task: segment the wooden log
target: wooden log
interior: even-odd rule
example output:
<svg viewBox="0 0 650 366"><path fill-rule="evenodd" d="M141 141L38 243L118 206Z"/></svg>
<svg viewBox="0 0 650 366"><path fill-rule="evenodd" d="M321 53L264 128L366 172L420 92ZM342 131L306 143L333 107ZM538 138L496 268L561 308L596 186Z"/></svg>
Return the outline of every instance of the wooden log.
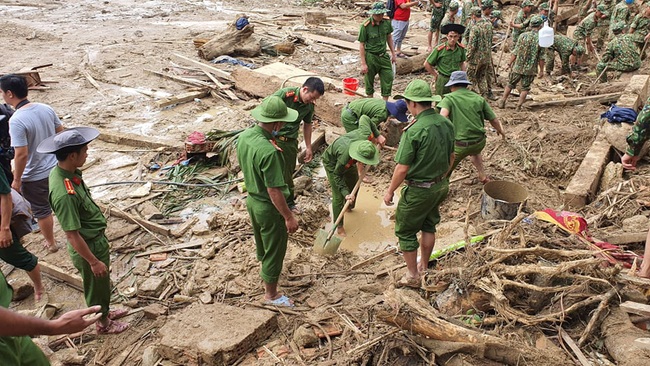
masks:
<svg viewBox="0 0 650 366"><path fill-rule="evenodd" d="M647 231L642 232L632 233L626 233L615 235L608 236L604 238L604 241L614 245L629 244L636 243L645 242L647 235Z"/></svg>
<svg viewBox="0 0 650 366"><path fill-rule="evenodd" d="M198 49L198 53L201 58L208 61L220 56L224 55L253 57L261 54L262 51L259 39L253 36L254 30L254 24L249 24L240 30L237 30L233 21L224 31L220 32L213 38Z"/></svg>
<svg viewBox="0 0 650 366"><path fill-rule="evenodd" d="M560 327L559 330L559 334L564 342L565 342L574 353L582 366L592 366L592 365L585 356L580 349L573 339Z"/></svg>
<svg viewBox="0 0 650 366"><path fill-rule="evenodd" d="M234 81L229 73L213 66L204 63L179 54L174 53L174 56L199 66L203 70L215 73L219 77L226 80L231 82Z"/></svg>
<svg viewBox="0 0 650 366"><path fill-rule="evenodd" d="M321 146L325 143L325 131L317 131L313 132L311 137L312 151L315 152L319 150ZM298 155L297 159L300 164L304 162L305 151L306 147L304 141L300 143L301 152Z"/></svg>
<svg viewBox="0 0 650 366"><path fill-rule="evenodd" d="M123 145L147 149L155 149L162 148L175 149L182 148L182 144L177 142L175 143L170 142L166 143L159 137L156 138L147 136L139 135L123 132L111 131L103 129L100 129L100 134L98 139L102 141L119 145Z"/></svg>
<svg viewBox="0 0 650 366"><path fill-rule="evenodd" d="M117 217L122 218L135 223L147 229L160 234L167 236L171 236L171 230L168 228L158 224L152 222L129 214L119 209L112 207L108 207L100 203L97 204L103 212L108 211L113 216Z"/></svg>
<svg viewBox="0 0 650 366"><path fill-rule="evenodd" d="M307 39L317 42L323 43L335 46L343 49L352 50L359 50L359 42L351 42L343 40L315 34L309 33L303 33L302 35Z"/></svg>
<svg viewBox="0 0 650 366"><path fill-rule="evenodd" d="M156 102L156 106L159 108L163 108L168 106L182 104L188 102L193 101L198 98L203 98L209 94L208 88L203 90L187 92L177 95L162 99Z"/></svg>
<svg viewBox="0 0 650 366"><path fill-rule="evenodd" d="M633 366L650 365L650 352L643 352L635 343L635 339L646 337L648 333L632 325L628 316L621 308L613 307L609 315L603 321L601 325L601 335L609 354L616 362L617 366Z"/></svg>
<svg viewBox="0 0 650 366"><path fill-rule="evenodd" d="M84 288L82 278L77 274L71 274L59 267L55 265L46 262L42 260L39 260L39 264L41 272L45 275L56 280L64 282L74 288L83 292Z"/></svg>
<svg viewBox="0 0 650 366"><path fill-rule="evenodd" d="M631 301L624 301L626 302L620 304L619 306L622 310L626 312L643 316L650 316L650 305L648 305Z"/></svg>
<svg viewBox="0 0 650 366"><path fill-rule="evenodd" d="M610 93L590 96L569 98L555 100L544 102L535 103L527 104L529 108L551 107L562 106L567 106L583 104L587 102L591 102L606 103L615 102L622 94L622 92L617 92L615 93Z"/></svg>
<svg viewBox="0 0 650 366"><path fill-rule="evenodd" d="M203 241L199 241L197 242L180 244L176 245L174 245L164 248L156 249L137 254L136 253L136 257L148 256L148 255L161 253L165 253L177 250L184 249L193 248L198 246L202 246L204 243Z"/></svg>
<svg viewBox="0 0 650 366"><path fill-rule="evenodd" d="M396 73L399 75L403 75L408 74L419 71L424 69L424 63L429 55L425 53L423 53L407 58L397 58L396 67Z"/></svg>

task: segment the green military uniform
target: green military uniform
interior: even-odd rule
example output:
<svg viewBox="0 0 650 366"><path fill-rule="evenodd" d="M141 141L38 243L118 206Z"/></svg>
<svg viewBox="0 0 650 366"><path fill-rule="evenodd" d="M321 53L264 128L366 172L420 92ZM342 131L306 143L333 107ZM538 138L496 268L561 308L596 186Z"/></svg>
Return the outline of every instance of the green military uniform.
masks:
<svg viewBox="0 0 650 366"><path fill-rule="evenodd" d="M12 265L17 268L30 272L35 268L38 262L38 258L22 246L19 238L13 230L11 230L12 234L12 242L10 246L5 248L0 248L0 259ZM0 194L7 195L6 199L11 200L11 188L4 173L0 170Z"/></svg>
<svg viewBox="0 0 650 366"><path fill-rule="evenodd" d="M461 63L467 60L467 56L465 46L458 42L453 50L448 46L448 42L444 42L434 48L431 54L427 57L426 62L436 68L439 74L435 84L435 94L442 95L450 92L450 88L443 86L447 83L452 72L460 70Z"/></svg>
<svg viewBox="0 0 650 366"><path fill-rule="evenodd" d="M577 45L576 41L564 35L555 33L554 38L554 43L549 49L550 52L546 53L545 58L545 71L549 74L554 70L555 52L557 52L560 57L562 74L567 74L571 72L569 58Z"/></svg>
<svg viewBox="0 0 650 366"><path fill-rule="evenodd" d="M515 88L518 82L521 81L522 90L530 90L530 86L536 75L538 70L538 65L542 52L543 48L539 46L538 33L535 29L534 31L525 32L520 37L513 52L517 56L509 76L509 85L511 88Z"/></svg>
<svg viewBox="0 0 650 366"><path fill-rule="evenodd" d="M483 95L491 94L490 69L492 68L491 57L493 30L492 24L489 20L482 18L473 25L467 44L467 59L468 63L467 74L470 81L477 87L479 92Z"/></svg>
<svg viewBox="0 0 650 366"><path fill-rule="evenodd" d="M611 13L609 31L609 38L612 39L614 38L614 33L612 29L614 25L619 22L623 22L624 24L628 24L631 15L630 6L626 4L624 0L622 0L617 4L615 5Z"/></svg>
<svg viewBox="0 0 650 366"><path fill-rule="evenodd" d="M639 156L644 144L650 137L650 98L648 98L643 108L637 117L636 121L633 126L632 131L627 137L626 141L628 145L626 153L631 156Z"/></svg>
<svg viewBox="0 0 650 366"><path fill-rule="evenodd" d="M76 170L74 174L57 166L51 170L49 177L49 201L62 229L66 231L78 231L95 257L106 265L110 274L110 262L109 243L104 233L107 226L105 218L100 209L93 200L89 190L83 181L81 170ZM68 242L67 249L75 268L79 271L82 278L84 289L84 295L87 306L100 305L103 318L108 317L111 292L110 276L96 277L93 272L90 265Z"/></svg>
<svg viewBox="0 0 650 366"><path fill-rule="evenodd" d="M526 29L529 25L530 17L532 13L526 14L523 9L520 9L514 19L513 24L522 24L523 26L521 29L513 27L512 34L513 44L517 45L516 44L518 40L520 35L527 31Z"/></svg>
<svg viewBox="0 0 650 366"><path fill-rule="evenodd" d="M372 123L371 125L372 131L375 136L379 136L379 132L377 126L388 118L389 113L386 107L386 103L383 99L371 98L360 98L349 103L341 110L341 122L346 131L349 132L356 130L359 126L359 120L361 116L365 115L369 117Z"/></svg>
<svg viewBox="0 0 650 366"><path fill-rule="evenodd" d="M597 75L601 75L601 81L606 82L607 80L607 74L602 72L606 66L608 70L626 72L633 71L639 69L641 65L641 59L639 51L634 42L634 34L623 34L615 37L613 40L609 42L600 62L597 65L596 71Z"/></svg>
<svg viewBox="0 0 650 366"><path fill-rule="evenodd" d="M283 175L284 158L282 153L275 143L272 135L261 127L256 125L244 131L238 139L237 148L237 157L244 176L244 180L248 194L246 202L255 238L257 260L262 262L260 276L267 283L277 283L280 275L287 246L288 234L284 219L272 202L266 188L280 188L285 198L289 196L289 190Z"/></svg>
<svg viewBox="0 0 650 366"><path fill-rule="evenodd" d="M365 89L367 95L374 95L374 80L376 75L379 74L380 82L381 96L384 97L391 95L392 86L394 77L390 58L390 54L386 51L387 45L387 37L392 34L393 30L390 20L387 16L380 23L375 23L371 17L361 25L358 38L359 42L364 43L365 51L365 59L368 69L364 77Z"/></svg>
<svg viewBox="0 0 650 366"><path fill-rule="evenodd" d="M609 34L611 14L612 10L614 9L615 3L613 0L601 0L599 6L601 10L605 10L607 16L604 18L599 20L595 32L597 36L597 41L596 45L599 49L604 45L606 40L609 38Z"/></svg>
<svg viewBox="0 0 650 366"><path fill-rule="evenodd" d="M0 362L2 365L21 366L46 366L51 364L38 346L36 346L29 336L5 336L0 338ZM13 292L11 288L8 284L2 272L0 272L0 307L8 308L11 302Z"/></svg>
<svg viewBox="0 0 650 366"><path fill-rule="evenodd" d="M575 32L573 37L575 41L582 45L586 48L586 38L591 36L593 32L597 25L597 23L594 18L594 12L591 12L580 22L576 28Z"/></svg>
<svg viewBox="0 0 650 366"><path fill-rule="evenodd" d="M321 158L325 170L332 190L332 211L334 220L338 217L345 203L345 197L351 193L359 178L355 160L351 158L349 152L350 144L355 141L365 140L376 137L371 128L374 124L368 116L362 115L359 121L358 128L336 139L324 152ZM339 226L343 226L343 220L341 220Z"/></svg>
<svg viewBox="0 0 650 366"><path fill-rule="evenodd" d="M284 178L290 193L287 199L287 203L291 207L295 206L293 175L298 154L298 139L300 123L286 123L279 132L276 140L278 146L282 149L285 163L283 169ZM300 99L300 87L288 87L279 90L272 94L281 98L287 107L297 110L299 115L296 121L302 121L311 125L314 114L314 104L310 103L303 103Z"/></svg>
<svg viewBox="0 0 650 366"><path fill-rule="evenodd" d="M471 22L471 18L470 14L471 12L471 8L474 6L478 6L478 1L476 0L467 0L462 2L462 7L461 20L461 24L467 27L468 27L470 22Z"/></svg>
<svg viewBox="0 0 650 366"><path fill-rule="evenodd" d="M633 40L636 44L640 51L643 49L645 43L644 38L650 31L650 18L644 18L642 12L641 14L637 14L634 18L632 22L629 26L630 29L634 29L633 36Z"/></svg>
<svg viewBox="0 0 650 366"><path fill-rule="evenodd" d="M440 221L439 206L447 196L449 183L445 175L449 168L450 158L454 148L454 128L450 121L440 115L431 108L422 112L415 117L415 121L406 128L401 138L395 161L400 164L409 166L405 181L406 185L402 189L395 217L395 233L402 251L415 251L419 246L417 235L418 231L436 233L436 226Z"/></svg>
<svg viewBox="0 0 650 366"><path fill-rule="evenodd" d="M437 32L442 25L442 21L449 6L451 0L441 0L436 2L442 3L442 7L437 7L432 3L435 1L432 1L430 6L431 8L431 15L429 32Z"/></svg>
<svg viewBox="0 0 650 366"><path fill-rule="evenodd" d="M455 133L455 158L451 173L464 158L470 155L477 155L481 153L486 143L484 120L490 121L497 117L485 99L467 88L460 88L455 91L447 95L438 105L439 109L446 108L449 112L448 118L453 122Z"/></svg>

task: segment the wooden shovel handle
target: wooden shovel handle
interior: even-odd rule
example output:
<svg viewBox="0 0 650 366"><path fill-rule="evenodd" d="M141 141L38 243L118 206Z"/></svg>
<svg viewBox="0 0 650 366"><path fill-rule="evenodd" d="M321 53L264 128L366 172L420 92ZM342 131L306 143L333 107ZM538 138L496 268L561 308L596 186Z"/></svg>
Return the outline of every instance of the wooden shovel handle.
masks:
<svg viewBox="0 0 650 366"><path fill-rule="evenodd" d="M326 242L330 240L339 224L343 218L345 213L349 207L351 201L347 200L345 204L339 215L333 225L332 229L328 235ZM369 166L365 165L358 180L353 189L351 195L356 195L360 187L362 181L367 171L368 167Z"/></svg>

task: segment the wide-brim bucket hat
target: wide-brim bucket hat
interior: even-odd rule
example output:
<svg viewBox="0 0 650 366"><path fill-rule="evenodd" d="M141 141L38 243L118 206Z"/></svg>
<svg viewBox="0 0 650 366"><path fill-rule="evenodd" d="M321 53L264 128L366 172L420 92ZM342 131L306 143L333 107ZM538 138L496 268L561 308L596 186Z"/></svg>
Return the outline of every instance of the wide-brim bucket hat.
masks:
<svg viewBox="0 0 650 366"><path fill-rule="evenodd" d="M299 114L296 110L287 107L283 100L277 96L269 96L263 100L261 104L255 108L250 113L258 122L267 123L282 122L293 123L300 122L297 121Z"/></svg>
<svg viewBox="0 0 650 366"><path fill-rule="evenodd" d="M388 113L396 119L401 122L407 122L408 120L406 113L408 109L405 100L398 100L395 102L386 102L386 106Z"/></svg>
<svg viewBox="0 0 650 366"><path fill-rule="evenodd" d="M367 140L359 140L351 143L349 149L349 154L351 158L364 164L371 165L376 165L380 160L380 154L378 148L371 141Z"/></svg>
<svg viewBox="0 0 650 366"><path fill-rule="evenodd" d="M374 2L368 12L368 14L373 15L380 14L384 14L388 13L388 9L386 7L384 2Z"/></svg>
<svg viewBox="0 0 650 366"><path fill-rule="evenodd" d="M60 150L68 147L81 146L89 143L98 137L100 133L97 129L89 127L75 127L66 129L58 133L43 140L37 147L36 151L40 153L54 153Z"/></svg>
<svg viewBox="0 0 650 366"><path fill-rule="evenodd" d="M467 73L464 71L454 71L450 76L450 78L448 82L443 86L448 87L459 85L472 85L472 83L468 80Z"/></svg>
<svg viewBox="0 0 650 366"><path fill-rule="evenodd" d="M395 95L393 99L405 99L416 102L421 102L425 101L434 102L440 102L442 99L442 97L438 95L433 95L429 84L422 80L417 79L410 82L407 86L404 92L400 95Z"/></svg>

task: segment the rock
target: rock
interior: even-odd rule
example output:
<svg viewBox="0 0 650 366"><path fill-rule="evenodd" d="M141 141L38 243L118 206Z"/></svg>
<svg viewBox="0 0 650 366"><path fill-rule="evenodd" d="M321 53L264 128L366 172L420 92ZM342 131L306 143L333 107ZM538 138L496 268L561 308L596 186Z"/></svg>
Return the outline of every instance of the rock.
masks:
<svg viewBox="0 0 650 366"><path fill-rule="evenodd" d="M305 25L318 25L327 23L327 17L325 13L324 12L316 11L307 11L304 15L304 19Z"/></svg>
<svg viewBox="0 0 650 366"><path fill-rule="evenodd" d="M312 184L311 177L305 176L301 176L295 179L294 180L294 189L296 196L297 194L301 194L303 195L311 189Z"/></svg>
<svg viewBox="0 0 650 366"><path fill-rule="evenodd" d="M168 310L168 308L158 303L154 303L144 307L143 312L144 312L144 316L149 319L154 319L158 318L158 317L166 314Z"/></svg>
<svg viewBox="0 0 650 366"><path fill-rule="evenodd" d="M601 129L605 134L607 140L613 147L619 151L624 153L627 148L627 144L626 140L627 136L631 133L633 124L627 123L607 123L607 122L602 125ZM640 155L643 157L647 154L650 147L650 143L646 143L642 148Z"/></svg>
<svg viewBox="0 0 650 366"><path fill-rule="evenodd" d="M163 216L160 210L149 201L146 201L139 205L139 211L140 215L148 220L154 219L157 218L163 218Z"/></svg>
<svg viewBox="0 0 650 366"><path fill-rule="evenodd" d="M13 281L11 285L13 289L13 294L12 301L20 301L25 299L34 293L34 288L32 283L27 280L20 279L20 280Z"/></svg>
<svg viewBox="0 0 650 366"><path fill-rule="evenodd" d="M155 346L148 346L143 352L142 357L141 366L155 366L157 361L159 357L156 351L156 350Z"/></svg>
<svg viewBox="0 0 650 366"><path fill-rule="evenodd" d="M212 259L215 255L217 251L215 245L207 245L200 250L199 253L200 256L206 259Z"/></svg>
<svg viewBox="0 0 650 366"><path fill-rule="evenodd" d="M77 366L82 366L86 364L84 361L85 358L83 354L81 355L78 354L76 349L66 348L56 352L52 356L52 365Z"/></svg>
<svg viewBox="0 0 650 366"><path fill-rule="evenodd" d="M206 220L201 220L196 224L192 227L192 231L193 235L200 236L207 235L210 233L210 229Z"/></svg>
<svg viewBox="0 0 650 366"><path fill-rule="evenodd" d="M621 163L609 162L606 166L604 170L603 174L601 178L601 185L600 189L603 191L608 189L623 181L623 167Z"/></svg>
<svg viewBox="0 0 650 366"><path fill-rule="evenodd" d="M133 273L136 275L142 276L142 275L146 274L149 269L150 263L148 259L142 258L136 258L135 265L133 268Z"/></svg>
<svg viewBox="0 0 650 366"><path fill-rule="evenodd" d="M204 292L199 295L199 297L200 301L205 304L209 304L213 302L213 297L211 293L207 291Z"/></svg>
<svg viewBox="0 0 650 366"><path fill-rule="evenodd" d="M190 302L194 301L194 298L189 296L181 295L177 295L179 294L175 295L174 294L173 301L175 303L183 303Z"/></svg>
<svg viewBox="0 0 650 366"><path fill-rule="evenodd" d="M294 333L293 338L294 341L298 347L306 347L306 346L318 343L319 339L316 335L311 326L306 324L301 325Z"/></svg>
<svg viewBox="0 0 650 366"><path fill-rule="evenodd" d="M642 215L636 215L622 220L622 227L624 232L642 232L647 230L648 226L649 220L646 216Z"/></svg>
<svg viewBox="0 0 650 366"><path fill-rule="evenodd" d="M143 296L156 297L160 296L166 285L166 280L163 278L155 276L151 276L141 284L138 290L138 295Z"/></svg>

